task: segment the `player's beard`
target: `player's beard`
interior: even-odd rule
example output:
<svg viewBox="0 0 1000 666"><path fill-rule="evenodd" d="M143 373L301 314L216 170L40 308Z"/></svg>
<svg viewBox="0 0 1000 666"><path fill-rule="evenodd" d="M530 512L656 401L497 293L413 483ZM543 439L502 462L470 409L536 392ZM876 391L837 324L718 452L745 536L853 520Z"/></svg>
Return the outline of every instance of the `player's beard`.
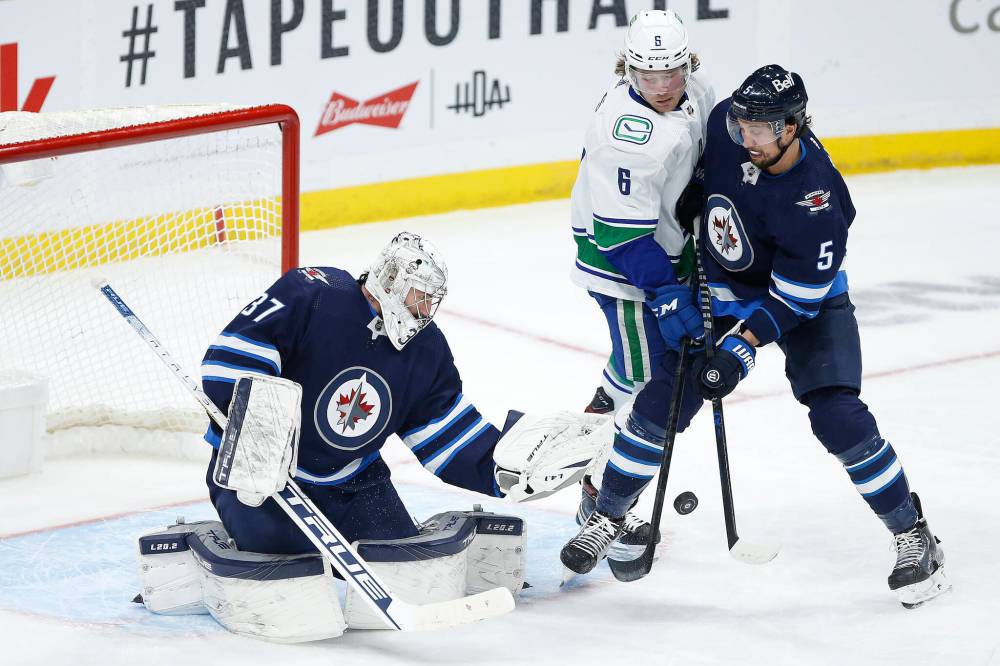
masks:
<svg viewBox="0 0 1000 666"><path fill-rule="evenodd" d="M782 159L788 149L797 138L793 137L785 146L781 146L779 138L777 142L779 150L775 155L768 157L763 155L759 158L755 158L750 154L750 161L754 166L763 171L768 169Z"/></svg>

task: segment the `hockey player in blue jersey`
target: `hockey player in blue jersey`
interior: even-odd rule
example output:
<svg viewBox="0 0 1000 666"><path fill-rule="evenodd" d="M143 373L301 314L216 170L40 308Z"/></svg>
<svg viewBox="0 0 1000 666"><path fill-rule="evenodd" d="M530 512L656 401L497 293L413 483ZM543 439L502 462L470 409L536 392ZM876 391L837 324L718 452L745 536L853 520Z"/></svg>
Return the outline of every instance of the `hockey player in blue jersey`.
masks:
<svg viewBox="0 0 1000 666"><path fill-rule="evenodd" d="M484 419L466 396L445 337L432 320L446 292L448 273L438 251L419 235L404 232L393 238L359 279L338 268L314 267L292 269L238 313L209 348L202 363L203 391L224 412L228 412L236 381L253 374L277 376L301 401L262 398L254 412L261 427L250 429L251 448L240 457L250 477L288 474L326 517L394 591L411 603L443 601L501 586L516 595L523 585L526 542L522 519L479 511L445 511L416 525L397 493L380 451L389 436L397 435L424 467L446 483L490 496L520 501L541 497L576 483L610 437L613 424L608 416L565 412L537 415L509 412L502 431ZM222 433L213 423L205 437L215 450L207 475L208 492L221 521L175 525L141 539L143 604L158 613L210 612L225 627L238 633L285 641L313 640L339 635L346 627L381 628L386 626L349 587L343 611L332 584L330 569L301 530L268 494L217 486L213 472ZM267 467L269 438L284 446L277 423L298 424L298 445L290 443L273 472ZM242 396L237 413L254 405Z"/></svg>
<svg viewBox="0 0 1000 666"><path fill-rule="evenodd" d="M485 419L462 392L462 382L443 334L432 319L447 289L447 269L434 246L416 234L401 233L386 246L368 272L357 279L337 268L302 268L290 271L238 314L207 351L202 364L203 390L225 412L229 406L235 377L247 372L275 375L294 380L302 386L302 416L297 468L292 475L347 539L397 539L417 535L417 528L396 492L379 451L389 436L396 433L424 466L447 483L493 497L507 495L519 481L515 463L505 462L510 473L498 475L493 455L503 433ZM303 553L314 549L273 500L255 508L242 503L235 493L213 483L210 464L208 482L211 499L221 519L241 550L269 553ZM221 432L213 423L205 437L217 449ZM579 414L583 430L607 418ZM516 421L522 430L526 423L518 412L511 412L505 434Z"/></svg>
<svg viewBox="0 0 1000 666"><path fill-rule="evenodd" d="M906 607L914 607L950 588L943 571L944 553L924 519L918 497L909 490L908 481L891 443L882 437L872 413L860 398L861 360L859 334L844 267L848 231L856 212L843 179L810 128L805 87L801 76L770 64L752 73L730 97L718 104L709 117L707 146L704 155L704 212L701 222L702 255L718 331L731 331L717 342L719 350L711 359L701 356L694 361L701 394L707 399L727 396L754 366L756 348L775 342L786 356L785 370L796 399L806 406L814 435L841 463L866 502L892 533L898 559L888 581Z"/></svg>

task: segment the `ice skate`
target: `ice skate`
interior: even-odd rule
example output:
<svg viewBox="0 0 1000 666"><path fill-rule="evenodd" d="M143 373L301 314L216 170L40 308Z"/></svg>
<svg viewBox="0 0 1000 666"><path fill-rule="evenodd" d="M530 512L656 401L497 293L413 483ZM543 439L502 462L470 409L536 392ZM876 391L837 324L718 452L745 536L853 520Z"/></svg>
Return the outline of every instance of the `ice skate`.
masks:
<svg viewBox="0 0 1000 666"><path fill-rule="evenodd" d="M606 554L609 547L621 534L624 526L624 518L613 519L599 511L593 511L578 533L561 549L560 558L565 567L576 574L584 574L590 572Z"/></svg>
<svg viewBox="0 0 1000 666"><path fill-rule="evenodd" d="M603 387L598 387L591 401L585 409L584 413L605 414L610 413L614 411L614 401L606 392Z"/></svg>
<svg viewBox="0 0 1000 666"><path fill-rule="evenodd" d="M643 554L652 528L650 524L629 510L624 517L622 534L611 544L606 554L610 568L617 579L626 583L642 577L641 568L636 566L638 558ZM593 485L589 474L581 480L582 494L576 517L577 525L583 525L595 510L598 491ZM660 542L660 534L657 530L655 537L656 544Z"/></svg>
<svg viewBox="0 0 1000 666"><path fill-rule="evenodd" d="M920 501L916 493L911 493L918 512L919 519L912 529L893 536L897 557L894 568L888 579L890 589L895 590L902 605L909 609L915 608L951 589L951 585L945 576L943 569L945 558L939 540L932 534L922 512Z"/></svg>

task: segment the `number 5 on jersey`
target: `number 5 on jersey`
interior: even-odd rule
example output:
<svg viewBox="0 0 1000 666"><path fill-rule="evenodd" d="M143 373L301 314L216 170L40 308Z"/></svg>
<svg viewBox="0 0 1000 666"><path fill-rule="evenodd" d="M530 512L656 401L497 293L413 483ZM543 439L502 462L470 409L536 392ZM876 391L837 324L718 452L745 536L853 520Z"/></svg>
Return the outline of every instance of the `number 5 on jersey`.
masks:
<svg viewBox="0 0 1000 666"><path fill-rule="evenodd" d="M832 266L833 260L833 254L830 247L834 244L832 240L821 243L817 266L817 270L827 270Z"/></svg>
<svg viewBox="0 0 1000 666"><path fill-rule="evenodd" d="M241 311L241 315L250 316L257 310L259 306L269 301L272 305L253 318L253 322L258 323L271 314L284 307L284 304L276 298L269 298L266 292L252 302L245 308Z"/></svg>

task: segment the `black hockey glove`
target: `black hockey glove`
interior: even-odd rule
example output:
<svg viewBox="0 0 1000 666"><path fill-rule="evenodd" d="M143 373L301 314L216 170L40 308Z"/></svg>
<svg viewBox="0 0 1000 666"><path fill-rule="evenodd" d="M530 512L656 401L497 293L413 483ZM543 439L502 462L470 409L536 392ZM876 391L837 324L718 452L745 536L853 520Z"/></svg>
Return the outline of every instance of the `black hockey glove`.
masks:
<svg viewBox="0 0 1000 666"><path fill-rule="evenodd" d="M740 381L746 377L754 366L755 358L755 348L741 336L734 334L723 338L711 359L701 354L692 361L692 368L698 379L698 392L706 401L722 398L732 392Z"/></svg>
<svg viewBox="0 0 1000 666"><path fill-rule="evenodd" d="M696 218L702 215L703 208L705 203L705 196L703 188L699 182L692 180L685 188L678 199L675 208L675 214L680 225L689 235L693 235L693 229Z"/></svg>

